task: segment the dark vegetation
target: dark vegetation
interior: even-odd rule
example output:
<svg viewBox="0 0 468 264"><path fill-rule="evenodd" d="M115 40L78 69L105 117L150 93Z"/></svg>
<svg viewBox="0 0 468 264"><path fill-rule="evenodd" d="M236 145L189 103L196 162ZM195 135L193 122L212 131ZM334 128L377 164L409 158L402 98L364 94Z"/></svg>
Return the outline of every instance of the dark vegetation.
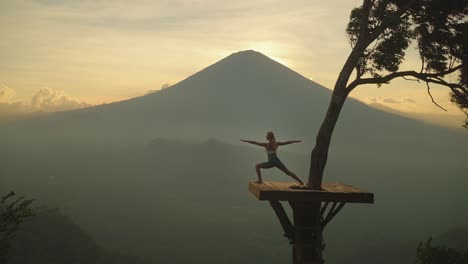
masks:
<svg viewBox="0 0 468 264"><path fill-rule="evenodd" d="M432 238L430 238L424 242L420 242L417 248L417 251L415 264L468 264L468 251L462 251L452 248L446 246L434 245L432 243Z"/></svg>
<svg viewBox="0 0 468 264"><path fill-rule="evenodd" d="M21 197L17 197L14 192L9 192L7 195L0 197L0 263L6 263L8 259L9 255L8 254L11 247L11 242L15 234L18 230L21 223L27 218L33 216L33 212L31 206L32 200Z"/></svg>

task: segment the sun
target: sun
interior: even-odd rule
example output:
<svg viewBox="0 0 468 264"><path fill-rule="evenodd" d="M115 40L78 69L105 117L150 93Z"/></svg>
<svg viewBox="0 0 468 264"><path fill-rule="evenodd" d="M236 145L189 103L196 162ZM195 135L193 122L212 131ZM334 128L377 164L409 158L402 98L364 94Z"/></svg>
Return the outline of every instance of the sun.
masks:
<svg viewBox="0 0 468 264"><path fill-rule="evenodd" d="M252 50L257 51L280 63L286 66L290 66L288 62L284 57L283 54L282 56L283 51L282 49L278 47L278 45L273 42L267 41L264 41L260 42L254 42L248 43L247 48L248 49Z"/></svg>

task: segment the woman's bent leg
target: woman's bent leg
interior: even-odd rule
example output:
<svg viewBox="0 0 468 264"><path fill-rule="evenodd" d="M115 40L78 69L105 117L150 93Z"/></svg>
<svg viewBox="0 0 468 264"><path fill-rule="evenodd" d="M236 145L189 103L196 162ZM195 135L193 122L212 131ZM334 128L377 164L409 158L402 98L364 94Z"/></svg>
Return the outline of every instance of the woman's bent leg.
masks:
<svg viewBox="0 0 468 264"><path fill-rule="evenodd" d="M266 162L261 162L263 163L259 163L255 165L257 175L258 179L256 183L262 183L262 179L261 170L259 169L263 168L266 169L264 168L269 168L273 167Z"/></svg>

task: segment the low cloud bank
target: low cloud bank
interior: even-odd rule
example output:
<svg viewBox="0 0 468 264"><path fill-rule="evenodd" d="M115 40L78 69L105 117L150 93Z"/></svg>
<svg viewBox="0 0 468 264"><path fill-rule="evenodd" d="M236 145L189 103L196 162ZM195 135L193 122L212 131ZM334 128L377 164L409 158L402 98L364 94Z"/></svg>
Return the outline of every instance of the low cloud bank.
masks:
<svg viewBox="0 0 468 264"><path fill-rule="evenodd" d="M36 91L31 100L30 104L31 108L37 111L54 112L59 111L63 111L82 108L89 107L93 105L73 98L67 95L62 91L48 88L44 88Z"/></svg>
<svg viewBox="0 0 468 264"><path fill-rule="evenodd" d="M368 103L390 104L416 104L416 102L414 99L406 97L401 98L381 97L368 97L366 98Z"/></svg>
<svg viewBox="0 0 468 264"><path fill-rule="evenodd" d="M35 91L30 98L22 101L15 100L15 90L5 85L0 85L0 118L11 117L30 114L40 112L53 112L70 110L83 108L92 106L92 104L76 99L64 93L64 91L48 88L42 88Z"/></svg>
<svg viewBox="0 0 468 264"><path fill-rule="evenodd" d="M162 85L160 89L155 89L149 90L143 94L146 95L151 94L167 88L171 86L171 84L170 83L166 83Z"/></svg>

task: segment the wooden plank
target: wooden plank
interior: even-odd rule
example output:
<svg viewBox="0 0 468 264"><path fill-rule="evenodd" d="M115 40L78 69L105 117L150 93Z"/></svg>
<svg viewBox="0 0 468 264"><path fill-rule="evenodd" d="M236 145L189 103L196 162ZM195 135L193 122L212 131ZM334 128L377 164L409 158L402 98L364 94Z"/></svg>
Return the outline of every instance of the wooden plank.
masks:
<svg viewBox="0 0 468 264"><path fill-rule="evenodd" d="M330 184L330 183L325 185L323 184L322 183L322 188L326 191L332 192L336 192L337 191L336 186L336 184Z"/></svg>
<svg viewBox="0 0 468 264"><path fill-rule="evenodd" d="M263 184L261 185L265 186L265 189L270 190L276 190L276 188L277 187L273 186L272 182L263 182Z"/></svg>
<svg viewBox="0 0 468 264"><path fill-rule="evenodd" d="M298 184L295 182L289 181L287 182L274 182L274 184L280 188L282 189L280 190L289 191L291 189L290 186Z"/></svg>
<svg viewBox="0 0 468 264"><path fill-rule="evenodd" d="M327 183L323 183L322 185L322 189L327 190L325 191L330 191L332 187L331 185Z"/></svg>
<svg viewBox="0 0 468 264"><path fill-rule="evenodd" d="M331 192L335 192L336 191L333 185L330 184L326 185L322 184L322 187L323 191Z"/></svg>
<svg viewBox="0 0 468 264"><path fill-rule="evenodd" d="M280 182L268 182L273 186L274 190L279 191L287 191L289 188Z"/></svg>
<svg viewBox="0 0 468 264"><path fill-rule="evenodd" d="M256 187L253 183L249 183L249 190L256 198L260 200L261 199L260 194L261 190L257 185Z"/></svg>
<svg viewBox="0 0 468 264"><path fill-rule="evenodd" d="M347 187L352 189L356 191L368 193L371 193L367 191L362 189L359 189L355 187L351 186L347 184L343 184L341 185L347 186Z"/></svg>
<svg viewBox="0 0 468 264"><path fill-rule="evenodd" d="M261 184L252 183L252 185L259 189L264 190L280 191L293 192L333 192L344 193L342 192L349 193L364 193L371 194L371 193L357 189L357 188L352 187L341 184L323 184L323 190L296 189L293 189L289 187L292 183L294 186L294 182L265 182Z"/></svg>
<svg viewBox="0 0 468 264"><path fill-rule="evenodd" d="M369 192L363 191L351 186L338 183L329 183L323 184L323 190L297 189L288 188L295 182L265 182L262 184L258 184L251 182L249 185L249 190L257 199L262 200L285 201L313 201L336 202L359 203L373 203L374 198L374 194Z"/></svg>
<svg viewBox="0 0 468 264"><path fill-rule="evenodd" d="M343 188L349 191L350 192L354 192L358 191L359 193L359 190L351 186L345 184L341 184L342 188Z"/></svg>
<svg viewBox="0 0 468 264"><path fill-rule="evenodd" d="M351 193L353 193L353 191L350 191L343 186L341 185L336 185L335 188L338 192Z"/></svg>

